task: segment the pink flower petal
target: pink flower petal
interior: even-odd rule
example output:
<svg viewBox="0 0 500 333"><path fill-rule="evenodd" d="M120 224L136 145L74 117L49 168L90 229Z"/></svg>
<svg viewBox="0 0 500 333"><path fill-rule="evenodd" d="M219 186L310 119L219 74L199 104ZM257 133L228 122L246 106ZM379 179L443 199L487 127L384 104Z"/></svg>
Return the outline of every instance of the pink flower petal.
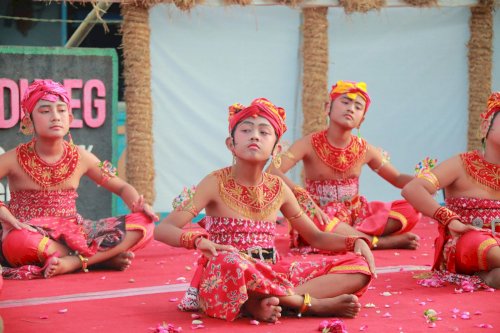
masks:
<svg viewBox="0 0 500 333"><path fill-rule="evenodd" d="M475 327L482 328L492 329L493 327L492 325L488 324L479 324L475 325Z"/></svg>
<svg viewBox="0 0 500 333"><path fill-rule="evenodd" d="M203 325L192 325L191 328L194 329L202 329L206 327Z"/></svg>
<svg viewBox="0 0 500 333"><path fill-rule="evenodd" d="M69 309L66 308L58 310L59 315L60 314L63 314L68 312L68 310Z"/></svg>
<svg viewBox="0 0 500 333"><path fill-rule="evenodd" d="M258 325L261 323L259 321L255 320L250 320L250 324L253 325Z"/></svg>
<svg viewBox="0 0 500 333"><path fill-rule="evenodd" d="M363 331L367 330L368 326L369 325L364 325L360 326L359 330L362 331Z"/></svg>

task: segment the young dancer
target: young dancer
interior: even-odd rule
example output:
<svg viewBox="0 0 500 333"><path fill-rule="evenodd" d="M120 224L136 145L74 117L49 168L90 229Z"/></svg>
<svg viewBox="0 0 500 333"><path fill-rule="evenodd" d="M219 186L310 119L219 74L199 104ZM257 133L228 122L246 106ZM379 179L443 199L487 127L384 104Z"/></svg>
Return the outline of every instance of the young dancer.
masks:
<svg viewBox="0 0 500 333"><path fill-rule="evenodd" d="M420 218L420 214L404 200L397 200L393 202L368 202L359 192L359 179L362 168L365 164L380 176L395 187L402 188L414 177L401 173L390 163L387 154L371 145L363 138L353 135L352 131L359 128L364 120L371 101L364 82L339 81L331 88L330 101L327 107L329 120L328 129L307 135L294 143L271 167L271 173L279 175L293 191L299 202L320 229L350 235L359 235L370 239L373 248L403 248L416 249L418 245L418 236L409 232ZM300 161L303 162L305 178L305 189L297 185L284 174ZM292 229L292 246L300 247L310 245Z"/></svg>
<svg viewBox="0 0 500 333"><path fill-rule="evenodd" d="M242 313L248 313L258 320L276 322L282 315L282 309L301 315L313 315L355 317L361 308L357 297L364 292L375 272L373 256L365 240L359 237L347 236L321 232L303 212L291 191L280 178L262 171L267 161L278 152L277 143L286 129L285 120L285 111L263 98L254 100L247 108L237 103L229 108L229 134L225 144L234 156L234 165L213 172L204 178L193 191L185 191L176 209L167 216L155 229L155 239L170 245L196 249L203 254L191 286L181 305L183 309L194 310L200 308L209 316L233 321ZM348 253L322 259L316 262L299 262L287 263L280 261L274 245L277 215L280 210L302 236L317 247L332 251ZM203 222L206 232L181 229L203 209L207 212Z"/></svg>
<svg viewBox="0 0 500 333"><path fill-rule="evenodd" d="M496 289L500 288L500 160L500 100L500 92L491 93L486 109L481 115L481 136L484 150L464 152L443 162L431 170L426 169L415 179L405 186L402 192L403 196L421 212L439 222L439 235L435 243L434 270L452 274L479 275L487 285ZM445 206L441 206L434 200L433 195L438 189L444 189L445 197Z"/></svg>
<svg viewBox="0 0 500 333"><path fill-rule="evenodd" d="M21 123L21 132L33 136L31 141L19 145L14 149L0 155L0 178L7 177L11 193L11 201L7 204L0 202L1 241L3 256L9 267L2 268L4 277L14 279L48 277L80 270L86 271L94 265L120 270L128 269L134 256L134 251L144 246L151 240L154 227L153 221L158 219L151 208L131 185L116 176L114 169L109 162L100 160L93 154L65 140L73 117L69 104L68 93L61 84L50 80L35 80L28 88L21 103L24 114ZM87 176L102 187L120 196L131 209L132 214L95 221L84 219L76 210L77 189L82 176Z"/></svg>

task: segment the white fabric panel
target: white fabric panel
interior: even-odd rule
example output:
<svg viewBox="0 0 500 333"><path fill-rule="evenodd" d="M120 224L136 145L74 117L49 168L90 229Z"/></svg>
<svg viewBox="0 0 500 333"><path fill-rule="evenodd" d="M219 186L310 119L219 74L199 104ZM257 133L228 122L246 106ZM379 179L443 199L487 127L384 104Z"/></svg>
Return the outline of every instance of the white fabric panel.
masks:
<svg viewBox="0 0 500 333"><path fill-rule="evenodd" d="M154 148L156 172L155 186L157 194L156 211L171 211L171 200L186 186L197 184L210 171L231 164L231 157L223 143L227 133L227 106L235 102L247 104L255 97L266 97L287 110L289 131L284 139L290 142L301 136L300 30L300 11L284 7L214 7L198 6L188 14L180 11L171 5L159 5L150 10L151 40L152 91L154 114ZM466 149L467 113L467 53L469 8L462 7L434 9L390 8L367 14L345 15L342 9L329 8L330 66L330 84L339 79L367 82L373 102L360 132L368 141L389 151L394 165L402 172L413 173L414 165L426 156L436 157L441 161ZM362 177L362 192L371 200L392 200L400 197L399 192L366 167ZM497 55L494 61L494 89L500 90L500 62ZM495 33L495 49L500 49L500 33ZM500 25L499 12L494 14L496 31Z"/></svg>
<svg viewBox="0 0 500 333"><path fill-rule="evenodd" d="M469 37L468 21L470 14L468 7L434 9L390 8L375 12L346 16L341 9L329 10L330 56L331 62L329 75L331 82L341 79L367 82L372 104L361 127L361 135L376 147L381 147L390 153L392 163L402 172L413 174L415 164L427 156L434 157L441 161L452 156L466 148L467 118L467 44ZM400 190L395 188L365 166L361 179L361 192L371 200L392 200L400 198Z"/></svg>
<svg viewBox="0 0 500 333"><path fill-rule="evenodd" d="M155 184L156 194L155 211L170 211L172 199L181 192L184 186L196 185L209 172L231 164L232 158L224 143L228 133L228 106L236 102L246 105L254 98L265 97L286 109L291 130L285 134L285 139L292 140L298 82L299 24L299 12L285 7L212 7L198 6L189 14L181 12L171 5L158 5L150 10L152 85L152 94L154 114L154 152L156 172Z"/></svg>

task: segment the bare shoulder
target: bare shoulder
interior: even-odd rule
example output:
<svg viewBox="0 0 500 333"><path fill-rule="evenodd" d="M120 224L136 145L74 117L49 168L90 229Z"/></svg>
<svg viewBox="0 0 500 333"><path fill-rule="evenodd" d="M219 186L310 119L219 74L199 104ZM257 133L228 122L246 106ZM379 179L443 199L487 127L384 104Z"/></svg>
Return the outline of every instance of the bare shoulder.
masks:
<svg viewBox="0 0 500 333"><path fill-rule="evenodd" d="M6 152L2 154L0 154L0 163L3 165L10 165L11 163L15 163L17 160L17 155L15 147L14 149L9 150Z"/></svg>
<svg viewBox="0 0 500 333"><path fill-rule="evenodd" d="M197 188L208 188L216 186L218 183L218 178L216 172L218 171L215 171L207 175L198 183Z"/></svg>
<svg viewBox="0 0 500 333"><path fill-rule="evenodd" d="M365 163L369 163L373 161L378 161L382 160L382 154L383 148L374 146L367 141L365 139L366 145L366 154Z"/></svg>
<svg viewBox="0 0 500 333"><path fill-rule="evenodd" d="M452 157L445 160L436 166L432 171L440 180L443 184L442 185L446 184L450 184L459 179L466 176L462 163L460 155L457 155Z"/></svg>
<svg viewBox="0 0 500 333"><path fill-rule="evenodd" d="M292 145L289 150L293 152L294 154L303 155L307 155L311 150L312 149L311 138L314 133L312 133L302 137L294 142Z"/></svg>
<svg viewBox="0 0 500 333"><path fill-rule="evenodd" d="M367 141L365 139L367 150L367 154L370 155L376 155L381 152L379 151L383 148L377 147L371 144Z"/></svg>
<svg viewBox="0 0 500 333"><path fill-rule="evenodd" d="M453 171L451 170L456 169L457 171L462 169L462 161L460 155L455 155L455 156L448 158L438 165L440 168L441 169L446 169L449 171Z"/></svg>
<svg viewBox="0 0 500 333"><path fill-rule="evenodd" d="M86 150L82 147L77 145L77 149L80 157L80 165L83 166L87 167L96 166L98 165L100 161L98 157L91 152L90 152Z"/></svg>
<svg viewBox="0 0 500 333"><path fill-rule="evenodd" d="M218 178L214 171L206 176L200 181L196 187L195 195L196 205L199 209L203 209L212 202L217 201L219 190Z"/></svg>

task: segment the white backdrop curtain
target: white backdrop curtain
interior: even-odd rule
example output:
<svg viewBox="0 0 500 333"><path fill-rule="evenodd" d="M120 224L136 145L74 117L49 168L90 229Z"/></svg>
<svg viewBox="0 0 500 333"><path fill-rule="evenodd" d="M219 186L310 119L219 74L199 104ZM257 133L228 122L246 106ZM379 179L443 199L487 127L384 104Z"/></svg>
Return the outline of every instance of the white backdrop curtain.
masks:
<svg viewBox="0 0 500 333"><path fill-rule="evenodd" d="M249 104L253 98L265 97L286 109L289 130L283 139L290 143L301 136L301 17L300 10L281 6L257 7L219 7L197 6L189 13L182 12L171 5L158 5L150 9L152 85L154 127L155 183L156 195L155 210L163 212L170 211L172 199L186 186L196 185L208 172L231 164L231 156L223 143L227 135L227 107L234 102ZM428 155L443 160L466 149L468 93L467 69L467 48L470 10L466 7L436 9L390 8L366 14L346 15L342 8L330 8L328 16L330 53L329 84L341 79L367 82L372 104L361 130L361 135L376 146L380 146L390 153L392 162L401 172L412 173L415 164ZM381 179L366 167L361 180L361 192L371 200L393 200L400 197L400 191ZM493 89L500 90L500 56L498 51L494 57ZM500 13L495 12L495 31L500 28ZM494 48L499 51L500 34L495 33ZM299 182L298 170L290 175Z"/></svg>

